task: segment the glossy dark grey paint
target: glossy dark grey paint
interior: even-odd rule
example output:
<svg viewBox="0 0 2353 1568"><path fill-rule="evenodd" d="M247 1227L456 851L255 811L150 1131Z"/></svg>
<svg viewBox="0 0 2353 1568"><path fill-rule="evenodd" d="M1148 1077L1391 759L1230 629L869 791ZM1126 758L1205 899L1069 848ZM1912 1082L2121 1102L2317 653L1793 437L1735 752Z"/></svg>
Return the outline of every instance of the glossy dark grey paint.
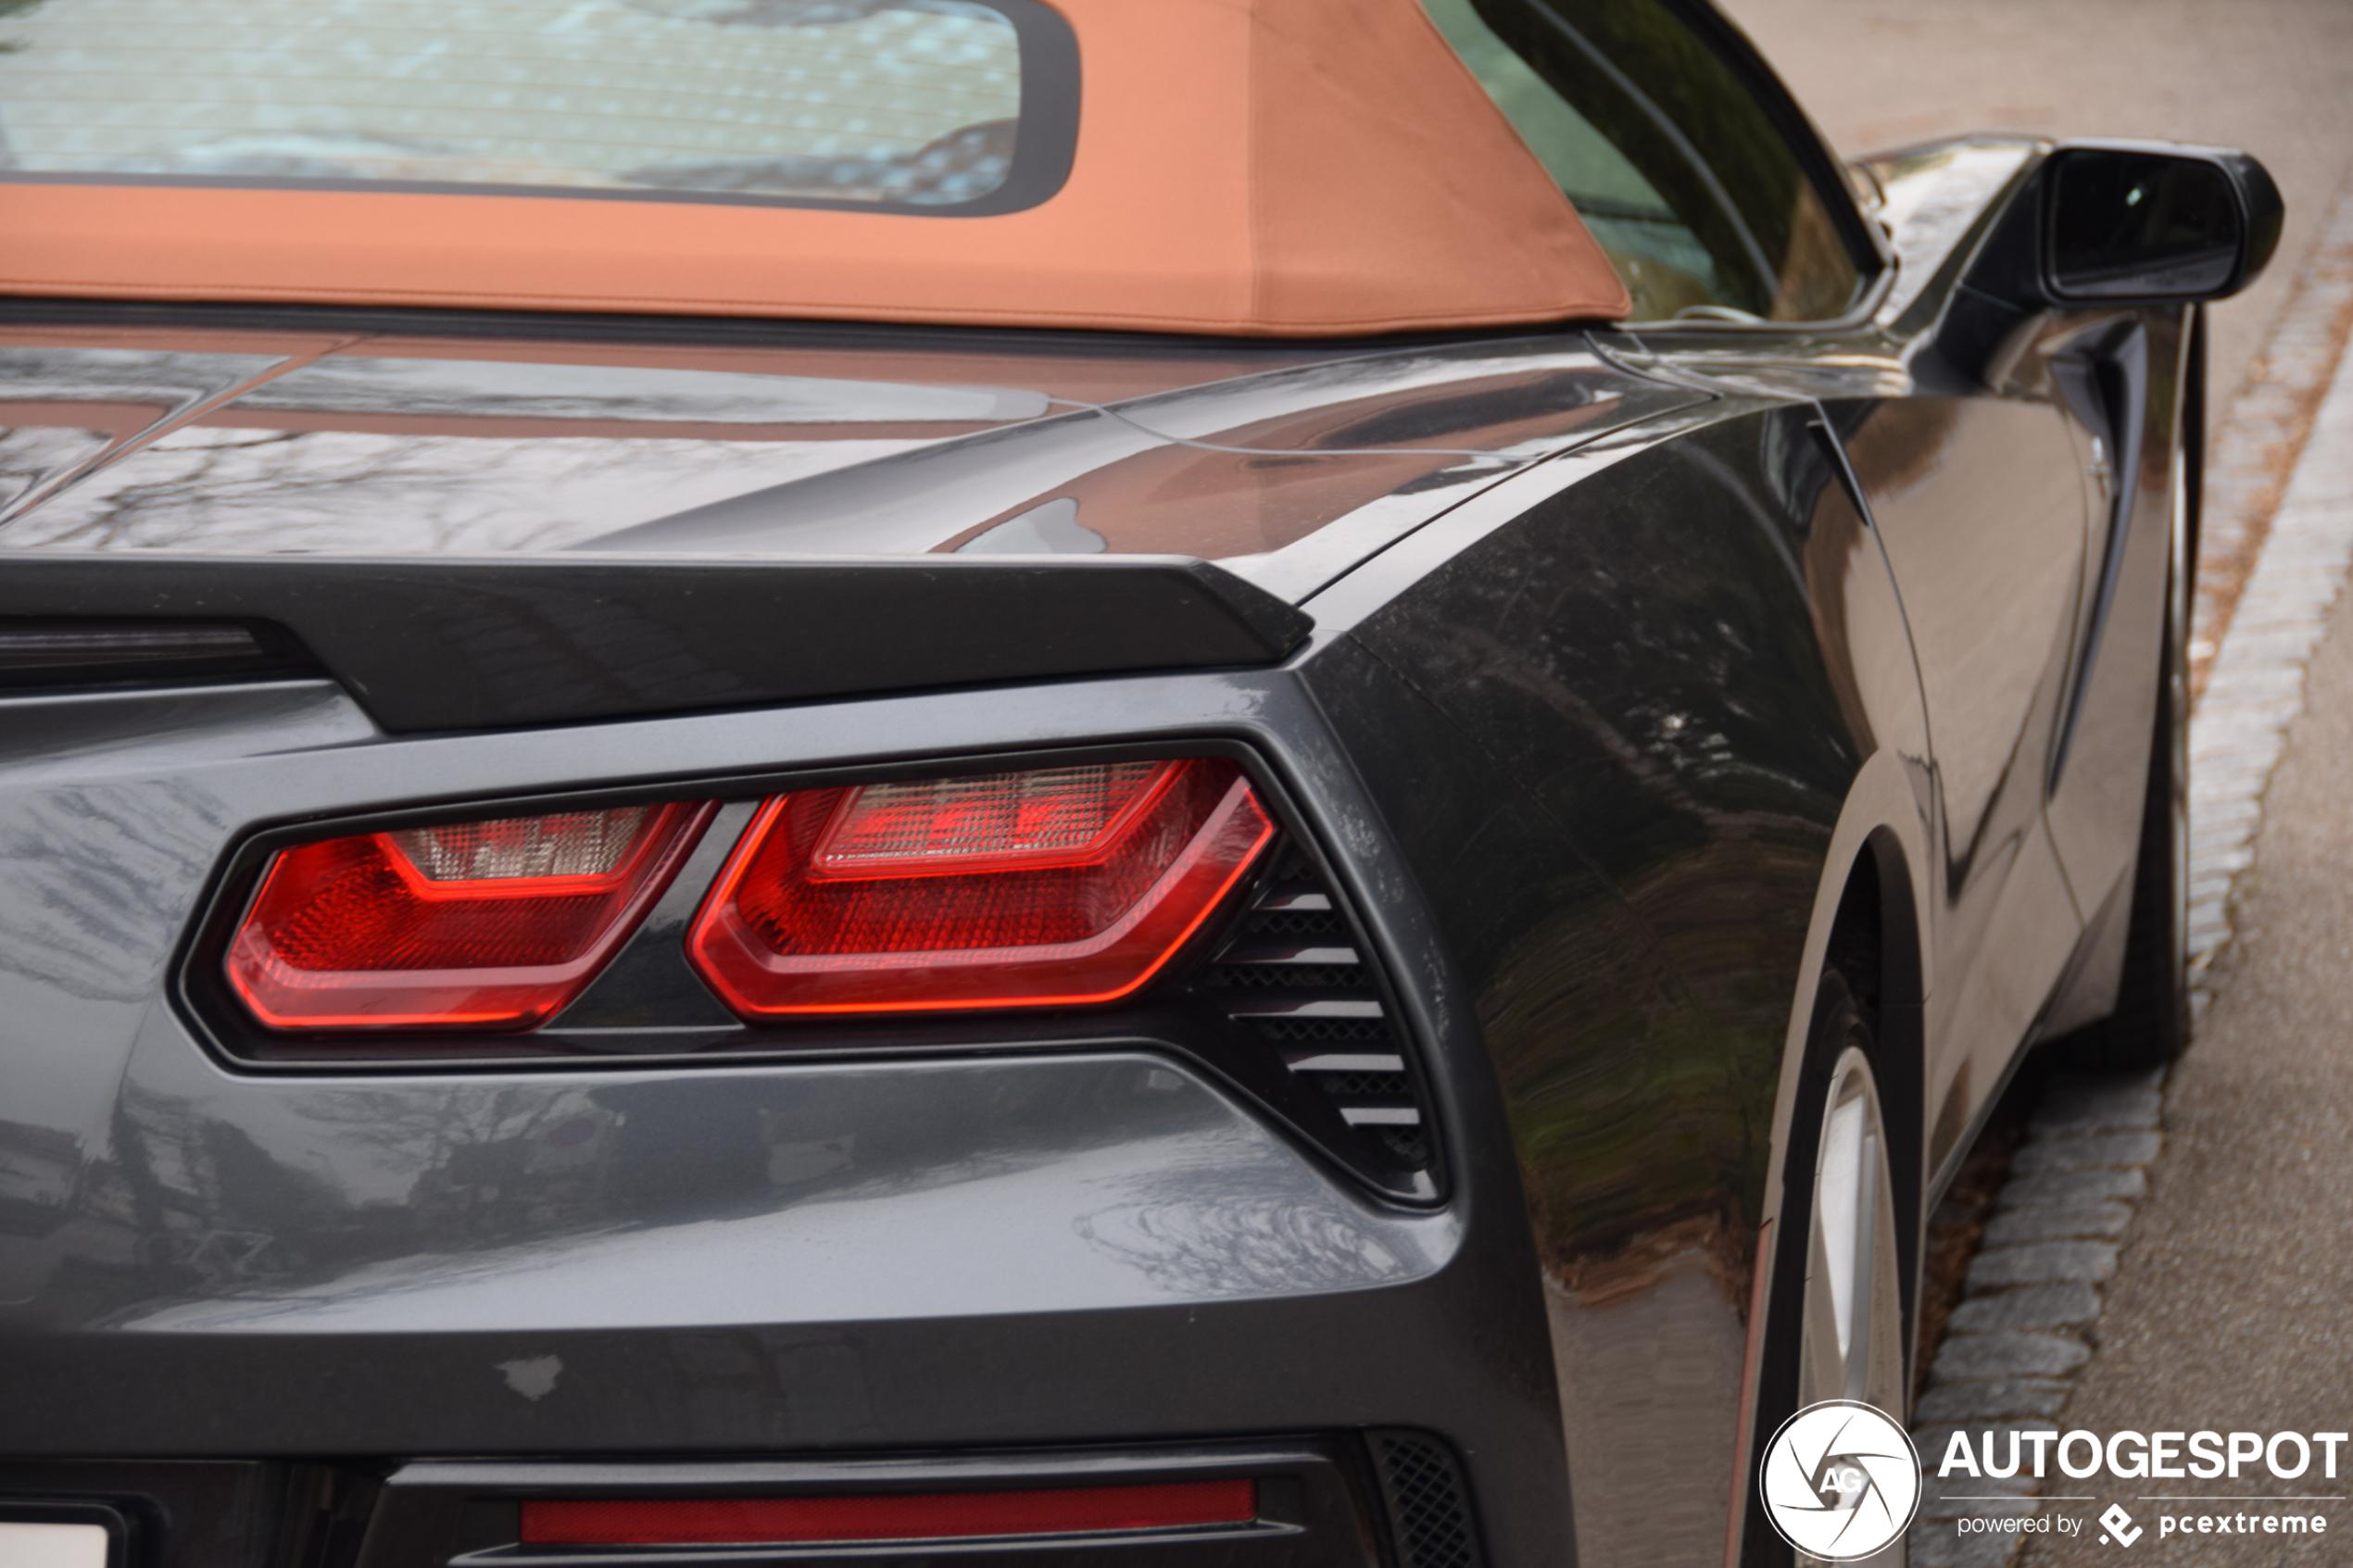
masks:
<svg viewBox="0 0 2353 1568"><path fill-rule="evenodd" d="M1900 265L1862 319L1834 330L1642 331L1339 351L994 342L962 357L912 334L776 333L760 384L666 383L670 405L598 413L593 463L550 439L590 433L510 367L625 358L612 346L370 345L286 408L318 345L209 350L165 369L53 345L38 373L94 441L24 441L31 483L0 544L99 555L136 582L145 548L220 550L245 484L287 497L271 547L306 540L354 556L388 498L454 494L489 442L659 486L692 443L737 490L648 519L619 481L578 536L524 528L506 545L672 552L949 551L1064 498L1109 549L1197 554L1314 623L1305 639L1224 667L1112 673L1081 652L1061 674L709 713L663 700L544 729L393 734L331 682L8 698L0 786L0 1003L17 1179L0 1237L0 1449L18 1456L364 1460L909 1456L1409 1427L1441 1435L1465 1457L1486 1553L1498 1565L1713 1560L1740 1528L1745 1448L1774 1406L1781 1174L1816 978L1866 938L1906 1236L2027 1043L2112 1006L2119 946L2157 671L2184 309L2028 310L1963 288L2036 192L2041 146L1985 142L1881 165ZM1434 1207L1387 1205L1172 1038L976 1023L951 1049L812 1056L252 1070L211 1052L171 993L195 920L242 841L282 825L585 790L726 795L731 781L1073 746L1239 745L1293 804L1361 914L1430 1075L1450 1181ZM975 416L958 431L857 436L907 444L761 485L718 414L754 395L803 399L766 445L812 446L808 411ZM485 365L466 408L400 419L401 347L416 361ZM289 458L269 471L192 458L256 429ZM170 480L183 511L101 517L144 473ZM144 380L112 427L74 384ZM318 435L409 444L371 470Z"/></svg>
<svg viewBox="0 0 2353 1568"><path fill-rule="evenodd" d="M1733 1473L1757 1226L1766 1215L1791 998L1804 990L1808 930L1843 811L1866 756L1904 758L1891 803L1912 806L1902 771L1926 763L1918 693L1886 569L1812 428L1811 408L1743 399L1676 441L1658 444L1532 506L1354 626L1353 656L1317 667L1327 704L1357 733L1413 734L1370 773L1470 986L1509 1106L1536 1226L1586 1558L1612 1562L1633 1542L1684 1557L1725 1537L1723 1477ZM1647 1512L1663 1476L1677 1476L1670 1520ZM1925 812L1893 824L1919 844Z"/></svg>
<svg viewBox="0 0 2353 1568"><path fill-rule="evenodd" d="M805 558L949 553L1044 505L1066 501L1098 544L1066 533L1076 549L1234 559L1260 585L1293 598L1495 480L1693 396L1606 366L1578 334L1339 352L1243 346L1217 355L1145 339L1085 354L1051 343L985 348L953 336L800 332L714 347L449 341L386 334L376 320L343 332L175 333L215 347L148 351L99 346L108 333L20 332L1 361L18 395L0 401L0 460L26 476L14 498L0 497L0 550L472 556L547 550Z"/></svg>
<svg viewBox="0 0 2353 1568"><path fill-rule="evenodd" d="M1 985L21 1040L74 1038L71 1053L38 1053L10 1096L15 1114L75 1141L77 1179L6 1238L10 1453L696 1452L946 1448L1401 1423L1500 1442L1479 1482L1498 1557L1529 1556L1562 1526L1559 1449L1540 1317L1510 1283L1527 1268L1516 1176L1467 1015L1439 994L1416 993L1417 1024L1441 1074L1458 1192L1440 1213L1390 1211L1266 1127L1182 1061L1129 1039L1087 1053L977 1060L614 1073L246 1077L214 1064L155 989L229 823L384 804L396 776L439 797L498 797L562 778L621 782L772 769L779 759L921 756L1165 733L1233 734L1263 748L1360 875L1402 892L1344 757L1291 675L1150 679L1001 693L984 705L948 696L469 738L384 740L329 687L200 691L164 700L179 734L152 739L156 698L82 700L81 756L10 776L0 837L41 863L10 885ZM585 1119L597 1198L580 1200L552 1169L520 1204L485 1193L531 1161L533 1122ZM1428 977L1447 964L1411 905L1365 902L1402 967ZM609 1290L545 1269L576 1248L602 1251L647 1290L623 1327ZM517 1394L498 1364L549 1355L566 1369L544 1399ZM819 1249L803 1270L778 1250L780 1223ZM1306 1339L1329 1352L1302 1386L1296 1347ZM987 1290L967 1265L985 1254L1002 1285ZM823 1146L845 1129L854 1137L834 1170Z"/></svg>

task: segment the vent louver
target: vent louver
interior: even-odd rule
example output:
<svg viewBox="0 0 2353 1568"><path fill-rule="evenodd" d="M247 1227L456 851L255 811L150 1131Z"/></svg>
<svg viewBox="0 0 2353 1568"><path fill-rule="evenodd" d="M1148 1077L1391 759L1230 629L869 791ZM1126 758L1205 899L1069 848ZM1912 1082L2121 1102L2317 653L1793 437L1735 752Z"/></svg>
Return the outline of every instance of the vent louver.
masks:
<svg viewBox="0 0 2353 1568"><path fill-rule="evenodd" d="M1387 1504L1398 1568L1478 1568L1481 1559L1476 1529L1457 1463L1451 1450L1439 1439L1417 1432L1378 1431L1368 1434Z"/></svg>
<svg viewBox="0 0 2353 1568"><path fill-rule="evenodd" d="M1279 847L1273 870L1203 975L1205 986L1229 1020L1274 1051L1306 1098L1337 1113L1331 1151L1404 1196L1432 1197L1434 1156L1427 1100L1405 1035L1383 1001L1381 986L1366 963L1361 937L1314 860L1294 842Z"/></svg>

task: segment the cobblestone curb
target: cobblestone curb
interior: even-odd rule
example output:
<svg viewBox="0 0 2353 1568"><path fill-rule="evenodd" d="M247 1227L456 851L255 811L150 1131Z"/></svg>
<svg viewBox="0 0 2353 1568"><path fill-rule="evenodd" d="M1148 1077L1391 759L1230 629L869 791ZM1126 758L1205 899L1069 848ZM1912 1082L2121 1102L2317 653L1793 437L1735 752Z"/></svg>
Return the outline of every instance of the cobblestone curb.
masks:
<svg viewBox="0 0 2353 1568"><path fill-rule="evenodd" d="M2146 1191L2145 1169L2160 1151L2161 1072L2056 1079L2047 1086L2017 1154L1931 1370L1930 1386L1915 1411L1915 1437L1929 1475L1908 1549L1911 1568L2003 1568L2014 1559L2019 1536L1960 1534L1954 1522L1963 1515L2031 1512L2038 1487L2032 1478L1937 1480L1936 1472L1957 1432L1982 1454L1987 1433L2055 1428L2075 1373L2093 1354L2089 1336L2135 1209Z"/></svg>
<svg viewBox="0 0 2353 1568"><path fill-rule="evenodd" d="M2353 358L2342 354L2353 319L2353 193L2348 191L2219 442L2210 470L2192 651L2203 679L2191 723L2189 945L2194 1009L2202 1018L2230 929L2236 879L2251 865L2263 793L2303 704L2304 671L2353 563ZM2077 1371L2091 1358L2102 1300L2161 1146L2162 1073L2053 1080L2012 1162L1913 1418L1928 1483L1908 1545L1912 1568L2008 1568L2023 1537L2006 1533L1961 1535L1955 1523L1962 1515L2034 1512L2039 1485L2031 1477L1937 1480L1936 1472L1957 1433L1981 1450L1988 1435L2056 1428Z"/></svg>

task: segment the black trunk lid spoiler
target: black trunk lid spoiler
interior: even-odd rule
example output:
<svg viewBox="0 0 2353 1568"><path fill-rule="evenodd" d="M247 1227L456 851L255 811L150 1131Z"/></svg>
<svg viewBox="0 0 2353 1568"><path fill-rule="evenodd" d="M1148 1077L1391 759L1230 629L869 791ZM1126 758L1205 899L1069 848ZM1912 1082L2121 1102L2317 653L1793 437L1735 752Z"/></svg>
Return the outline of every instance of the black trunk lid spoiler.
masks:
<svg viewBox="0 0 2353 1568"><path fill-rule="evenodd" d="M262 660L222 674L299 668L308 659L337 679L386 732L463 731L634 717L885 692L1109 673L1262 665L1285 659L1313 630L1305 613L1210 563L1188 558L1134 556L1068 560L940 556L805 559L541 557L351 558L41 553L0 564L0 665L12 637L38 653L39 684L69 684L59 637L89 637L92 668L120 681L124 661L106 655L106 630L120 632L124 647L207 626L250 628Z"/></svg>

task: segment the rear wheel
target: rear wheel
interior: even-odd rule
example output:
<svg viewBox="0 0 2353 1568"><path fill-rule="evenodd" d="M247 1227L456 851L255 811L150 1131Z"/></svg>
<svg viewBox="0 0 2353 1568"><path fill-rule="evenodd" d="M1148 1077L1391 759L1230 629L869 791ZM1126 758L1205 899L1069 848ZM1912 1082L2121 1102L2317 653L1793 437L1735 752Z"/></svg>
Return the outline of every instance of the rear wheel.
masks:
<svg viewBox="0 0 2353 1568"><path fill-rule="evenodd" d="M1900 1423L1907 1418L1909 1364L1903 1283L1904 1256L1890 1150L1893 1143L1881 1097L1875 1041L1843 978L1833 971L1821 980L1789 1155L1766 1363L1760 1370L1757 1463L1763 1443L1791 1414L1825 1399L1868 1402ZM1752 1489L1746 1563L1810 1564L1816 1561L1783 1543L1761 1514L1761 1499ZM1879 1568L1899 1568L1906 1560L1903 1540L1863 1561Z"/></svg>
<svg viewBox="0 0 2353 1568"><path fill-rule="evenodd" d="M1829 1399L1863 1401L1902 1420L1905 1413L1906 1369L1902 1298L1887 1134L1862 1025L1849 1010L1854 1037L1840 1049L1824 1109L1808 1213L1810 1235L1798 1371L1797 1409Z"/></svg>

